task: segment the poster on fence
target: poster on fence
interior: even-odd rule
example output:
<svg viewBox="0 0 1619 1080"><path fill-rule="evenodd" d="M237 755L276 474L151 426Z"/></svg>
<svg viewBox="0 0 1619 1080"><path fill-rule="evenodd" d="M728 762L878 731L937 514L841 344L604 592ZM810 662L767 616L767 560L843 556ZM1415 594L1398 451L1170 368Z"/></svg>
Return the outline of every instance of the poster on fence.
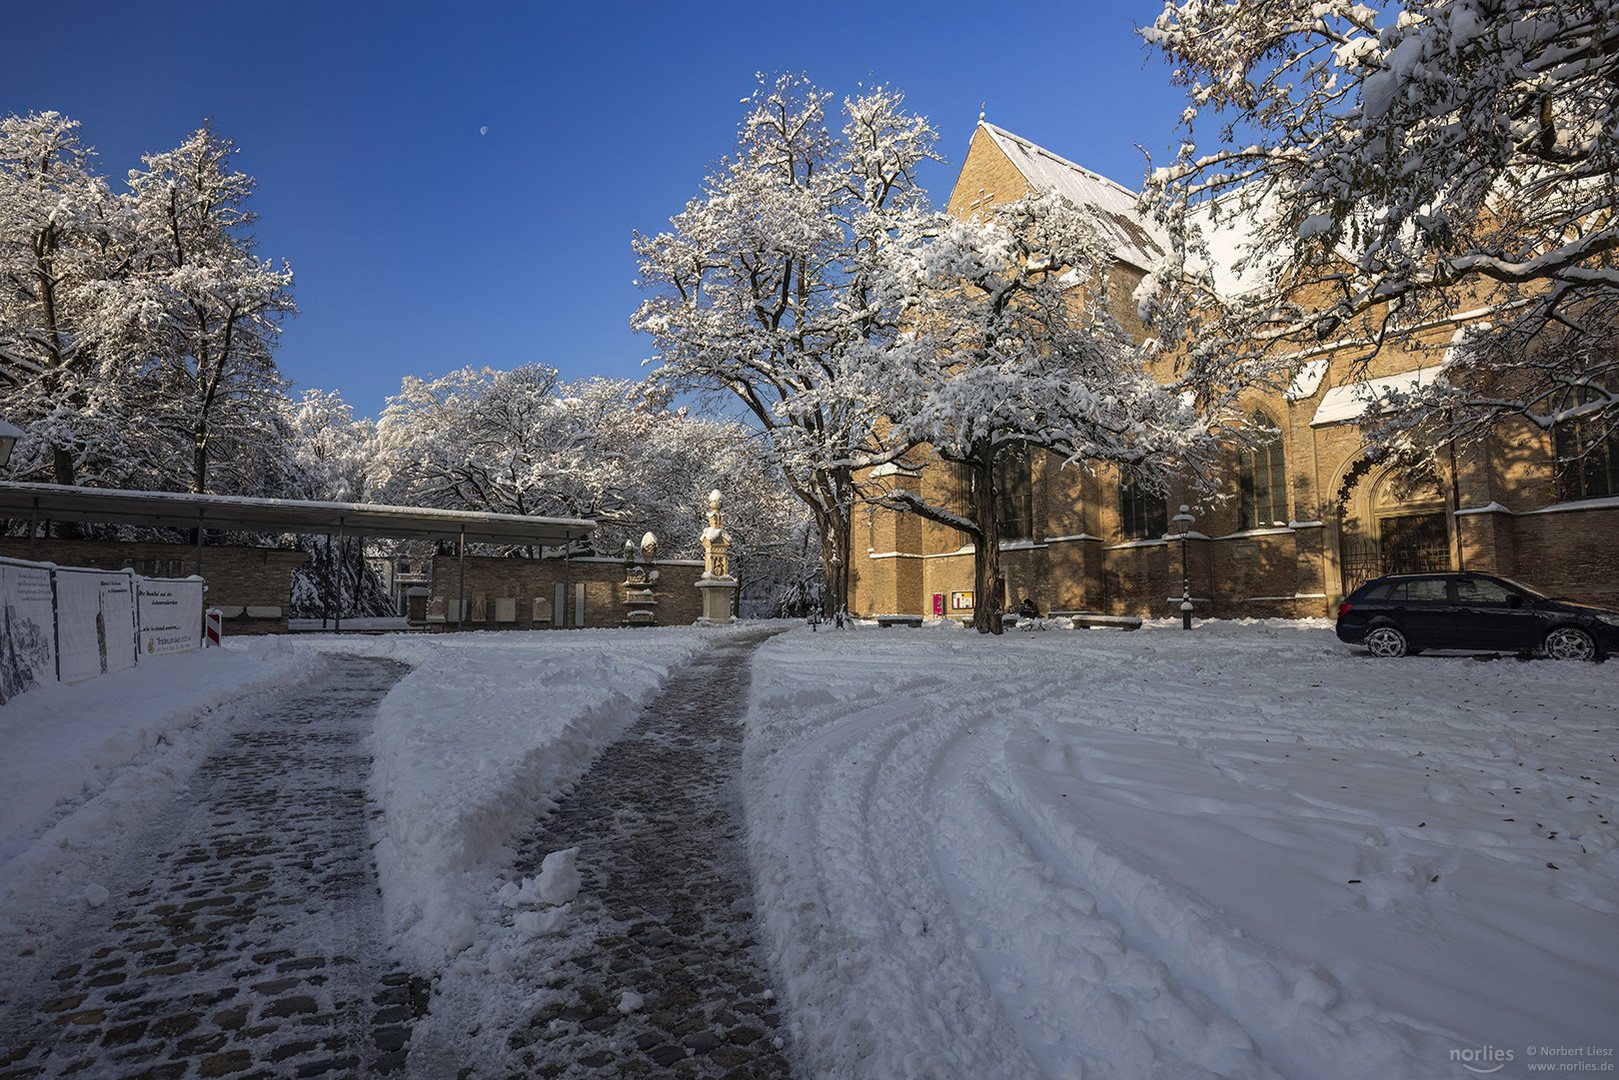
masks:
<svg viewBox="0 0 1619 1080"><path fill-rule="evenodd" d="M57 569L56 573L57 643L60 681L67 684L77 683L110 671L126 669L135 663L131 574L91 570Z"/></svg>
<svg viewBox="0 0 1619 1080"><path fill-rule="evenodd" d="M204 582L200 577L183 579L163 579L143 578L138 580L139 649L143 655L159 655L195 651L201 647Z"/></svg>
<svg viewBox="0 0 1619 1080"><path fill-rule="evenodd" d="M135 579L132 573L102 574L100 582L100 599L102 619L102 643L104 647L104 670L110 672L132 668L137 663L135 620Z"/></svg>
<svg viewBox="0 0 1619 1080"><path fill-rule="evenodd" d="M0 562L0 701L5 702L35 685L55 681L56 655L50 569L41 567Z"/></svg>

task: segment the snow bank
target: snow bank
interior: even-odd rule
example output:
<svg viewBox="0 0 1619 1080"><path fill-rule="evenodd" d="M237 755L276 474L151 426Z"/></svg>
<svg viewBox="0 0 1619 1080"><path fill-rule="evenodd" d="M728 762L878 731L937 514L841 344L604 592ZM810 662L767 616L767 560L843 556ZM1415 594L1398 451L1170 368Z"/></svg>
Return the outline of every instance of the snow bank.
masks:
<svg viewBox="0 0 1619 1080"><path fill-rule="evenodd" d="M1382 663L1341 645L1322 622L1149 625L1139 632L1053 631L990 638L900 630L782 636L757 655L745 764L751 847L765 928L807 1072L822 1077L900 1076L1425 1077L1450 1073L1480 1047L1608 1046L1619 989L1619 837L1614 824L1614 667L1437 656Z"/></svg>
<svg viewBox="0 0 1619 1080"><path fill-rule="evenodd" d="M375 848L390 930L422 970L436 970L478 941L475 913L493 901L514 834L568 791L603 746L618 736L675 669L703 647L715 631L690 628L661 628L624 632L416 634L359 638L311 635L299 645L388 656L414 665L382 702L376 724L371 797L383 808L382 833Z"/></svg>
<svg viewBox="0 0 1619 1080"><path fill-rule="evenodd" d="M95 894L94 872L119 855L123 847L231 728L238 716L257 707L267 694L309 675L319 663L318 655L295 650L279 639L238 639L230 647L179 655L145 657L137 667L71 686L52 683L39 686L0 707L0 894L0 998L29 965L59 924L59 912Z"/></svg>

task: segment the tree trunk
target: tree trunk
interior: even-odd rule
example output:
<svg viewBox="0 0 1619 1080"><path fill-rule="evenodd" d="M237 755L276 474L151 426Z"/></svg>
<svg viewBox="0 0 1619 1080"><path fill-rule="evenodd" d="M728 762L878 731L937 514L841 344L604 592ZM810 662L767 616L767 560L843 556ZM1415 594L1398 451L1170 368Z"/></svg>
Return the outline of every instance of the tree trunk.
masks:
<svg viewBox="0 0 1619 1080"><path fill-rule="evenodd" d="M822 602L822 615L828 621L841 627L848 616L848 579L849 555L851 549L849 519L846 506L827 512L816 506L815 515L821 539L821 548L826 589Z"/></svg>
<svg viewBox="0 0 1619 1080"><path fill-rule="evenodd" d="M974 628L980 633L999 634L1003 632L1002 615L1002 586L999 568L999 524L994 486L995 450L989 447L972 465L970 492L971 511L981 533L975 543L974 568Z"/></svg>
<svg viewBox="0 0 1619 1080"><path fill-rule="evenodd" d="M207 476L209 463L207 426L205 422L199 422L195 427L193 433L193 467L192 490L196 495L206 493Z"/></svg>
<svg viewBox="0 0 1619 1080"><path fill-rule="evenodd" d="M68 450L57 446L53 451L53 475L55 483L63 485L72 485L76 483L74 457Z"/></svg>
<svg viewBox="0 0 1619 1080"><path fill-rule="evenodd" d="M853 496L852 472L847 469L833 469L819 475L816 485L818 498L805 500L812 510L820 536L821 550L826 588L822 604L822 616L840 628L849 617L848 604L848 579L852 546L852 530L850 508Z"/></svg>

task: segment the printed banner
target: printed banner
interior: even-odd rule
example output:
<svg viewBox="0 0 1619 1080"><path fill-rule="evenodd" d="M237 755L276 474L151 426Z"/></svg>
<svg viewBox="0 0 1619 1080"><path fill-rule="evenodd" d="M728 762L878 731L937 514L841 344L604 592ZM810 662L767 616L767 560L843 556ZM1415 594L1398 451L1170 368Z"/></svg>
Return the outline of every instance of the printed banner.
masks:
<svg viewBox="0 0 1619 1080"><path fill-rule="evenodd" d="M128 669L136 664L133 574L126 572L60 569L56 573L57 607L57 647L60 660L60 681L72 684L107 672Z"/></svg>
<svg viewBox="0 0 1619 1080"><path fill-rule="evenodd" d="M103 671L118 671L133 667L137 663L135 617L135 597L134 576L129 573L103 574L100 580L101 642L104 648Z"/></svg>
<svg viewBox="0 0 1619 1080"><path fill-rule="evenodd" d="M55 573L57 618L58 679L65 684L74 684L105 673L106 630L100 602L101 572L58 569Z"/></svg>
<svg viewBox="0 0 1619 1080"><path fill-rule="evenodd" d="M53 682L56 677L56 649L51 581L51 572L48 568L0 562L0 705L37 684Z"/></svg>
<svg viewBox="0 0 1619 1080"><path fill-rule="evenodd" d="M139 649L143 655L161 655L195 651L201 647L204 583L201 578L173 579L141 578L138 582Z"/></svg>

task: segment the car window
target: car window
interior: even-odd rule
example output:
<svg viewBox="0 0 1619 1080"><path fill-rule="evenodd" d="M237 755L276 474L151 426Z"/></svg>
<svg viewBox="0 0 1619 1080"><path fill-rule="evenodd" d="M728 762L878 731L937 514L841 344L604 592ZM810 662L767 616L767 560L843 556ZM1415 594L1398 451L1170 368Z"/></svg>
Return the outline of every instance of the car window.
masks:
<svg viewBox="0 0 1619 1080"><path fill-rule="evenodd" d="M1461 578L1457 580L1458 602L1466 604L1503 606L1509 604L1515 593L1502 584L1493 580Z"/></svg>
<svg viewBox="0 0 1619 1080"><path fill-rule="evenodd" d="M1392 590L1402 583L1385 583L1364 586L1355 598L1357 603L1369 603L1386 601L1389 597Z"/></svg>
<svg viewBox="0 0 1619 1080"><path fill-rule="evenodd" d="M1437 602L1442 603L1448 601L1447 581L1441 578L1434 579L1416 579L1405 582L1405 599L1410 602Z"/></svg>
<svg viewBox="0 0 1619 1080"><path fill-rule="evenodd" d="M1546 593L1522 582L1511 579L1507 579L1510 586L1532 599L1539 600L1546 600L1551 598Z"/></svg>

